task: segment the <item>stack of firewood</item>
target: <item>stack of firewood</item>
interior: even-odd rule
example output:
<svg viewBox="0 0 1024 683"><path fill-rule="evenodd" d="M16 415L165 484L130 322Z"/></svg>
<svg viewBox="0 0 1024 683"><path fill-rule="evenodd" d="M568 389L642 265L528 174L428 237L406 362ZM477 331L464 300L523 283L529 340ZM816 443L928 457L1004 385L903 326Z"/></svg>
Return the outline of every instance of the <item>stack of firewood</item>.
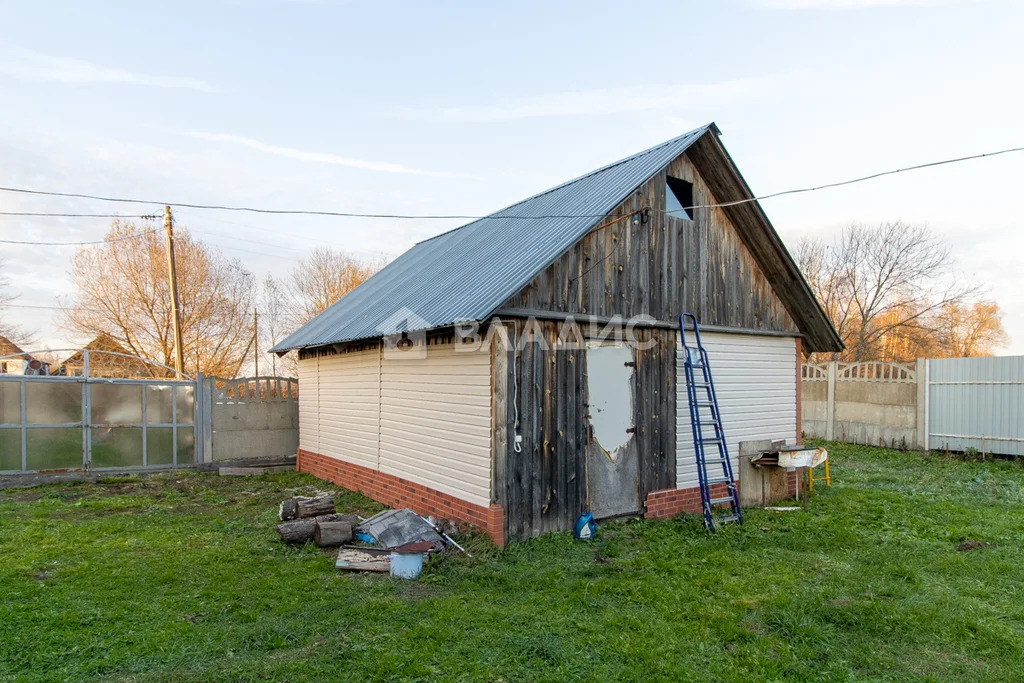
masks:
<svg viewBox="0 0 1024 683"><path fill-rule="evenodd" d="M319 547L337 547L352 540L354 528L358 522L355 514L337 514L334 499L328 495L315 497L298 497L290 498L282 502L279 509L279 518L282 522L277 525L277 531L282 541L291 544L302 544L312 539Z"/></svg>

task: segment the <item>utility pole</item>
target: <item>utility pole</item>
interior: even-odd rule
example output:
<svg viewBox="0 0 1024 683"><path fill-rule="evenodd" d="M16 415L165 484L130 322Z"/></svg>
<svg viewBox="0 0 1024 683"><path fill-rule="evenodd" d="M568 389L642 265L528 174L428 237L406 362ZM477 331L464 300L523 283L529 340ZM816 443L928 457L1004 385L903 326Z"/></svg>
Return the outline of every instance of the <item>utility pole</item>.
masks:
<svg viewBox="0 0 1024 683"><path fill-rule="evenodd" d="M173 220L170 206L165 206L164 221L168 262L169 284L170 284L174 339L175 343L175 362L176 378L180 380L183 376L183 347L180 316L177 275L174 248Z"/></svg>
<svg viewBox="0 0 1024 683"><path fill-rule="evenodd" d="M253 324L254 356L255 368L254 373L255 377L259 378L259 358L258 335L258 310L254 307L253 319L254 323Z"/></svg>

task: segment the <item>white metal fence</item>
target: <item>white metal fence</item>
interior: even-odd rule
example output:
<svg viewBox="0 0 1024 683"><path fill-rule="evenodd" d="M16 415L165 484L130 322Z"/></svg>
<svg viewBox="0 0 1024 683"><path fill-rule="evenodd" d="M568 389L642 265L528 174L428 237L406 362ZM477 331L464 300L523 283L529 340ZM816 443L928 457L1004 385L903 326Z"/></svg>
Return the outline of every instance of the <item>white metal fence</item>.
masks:
<svg viewBox="0 0 1024 683"><path fill-rule="evenodd" d="M972 448L982 453L1024 455L1024 356L947 359L931 359L927 361L926 381L927 385L926 402L925 448L961 451Z"/></svg>

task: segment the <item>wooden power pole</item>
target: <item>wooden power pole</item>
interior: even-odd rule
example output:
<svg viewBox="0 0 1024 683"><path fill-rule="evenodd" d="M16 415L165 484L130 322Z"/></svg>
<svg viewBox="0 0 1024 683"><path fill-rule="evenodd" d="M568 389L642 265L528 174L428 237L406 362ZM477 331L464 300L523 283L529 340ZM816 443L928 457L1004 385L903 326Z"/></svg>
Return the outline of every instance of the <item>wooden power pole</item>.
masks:
<svg viewBox="0 0 1024 683"><path fill-rule="evenodd" d="M165 228L168 263L169 281L171 293L171 300L175 349L175 367L177 379L183 379L183 347L176 266L174 247L173 220L170 206L165 206L164 223Z"/></svg>

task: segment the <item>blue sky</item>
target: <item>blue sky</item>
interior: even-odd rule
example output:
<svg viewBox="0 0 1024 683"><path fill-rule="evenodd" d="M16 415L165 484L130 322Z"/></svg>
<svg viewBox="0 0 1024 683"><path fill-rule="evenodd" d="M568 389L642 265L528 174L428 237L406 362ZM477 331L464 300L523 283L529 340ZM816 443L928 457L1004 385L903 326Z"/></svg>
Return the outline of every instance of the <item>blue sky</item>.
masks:
<svg viewBox="0 0 1024 683"><path fill-rule="evenodd" d="M0 19L0 185L172 200L376 212L482 214L713 120L751 186L762 194L938 159L1024 145L1024 4L981 0L745 0L733 2L460 2L212 0L199 3L2 3ZM1017 284L1021 247L1018 200L1024 153L893 177L852 187L766 201L764 207L788 245L807 234L832 235L845 224L897 219L928 224L953 242L963 274L988 283L1013 340L1004 353L1024 354L1024 296ZM326 243L362 255L391 255L458 222L265 217L180 210L179 221L258 273L285 273L308 248ZM2 247L23 305L52 305L71 289L65 276L73 249ZM99 238L108 226L104 219L0 218L0 237L63 240ZM59 313L18 308L10 317L37 331L41 346L81 343L58 328ZM75 200L39 199L0 193L0 210L108 211L113 206Z"/></svg>

